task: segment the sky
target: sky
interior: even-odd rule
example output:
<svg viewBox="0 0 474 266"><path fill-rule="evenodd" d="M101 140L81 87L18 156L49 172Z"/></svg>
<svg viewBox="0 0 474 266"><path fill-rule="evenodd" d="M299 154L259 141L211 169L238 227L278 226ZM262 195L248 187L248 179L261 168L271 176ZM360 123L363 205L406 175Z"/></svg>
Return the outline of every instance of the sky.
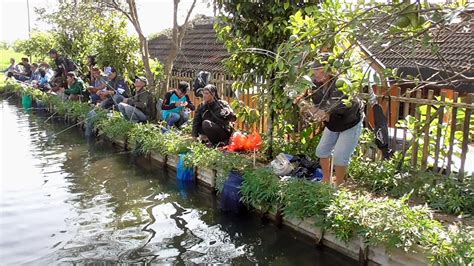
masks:
<svg viewBox="0 0 474 266"><path fill-rule="evenodd" d="M0 0L0 41L11 43L18 39L24 39L28 38L28 17L27 0ZM173 13L173 0L136 0L139 17L142 28L146 36L164 29L172 27ZM35 27L48 28L44 23L38 22L37 17L34 11L34 7L53 7L58 0L29 0L30 22L32 31ZM191 17L192 18L197 14L202 14L212 16L213 12L212 7L208 7L207 3L212 1L201 0L197 0L197 4ZM179 19L184 20L185 13L191 5L192 0L181 0L179 11ZM135 33L133 26L129 25L128 29L131 34Z"/></svg>

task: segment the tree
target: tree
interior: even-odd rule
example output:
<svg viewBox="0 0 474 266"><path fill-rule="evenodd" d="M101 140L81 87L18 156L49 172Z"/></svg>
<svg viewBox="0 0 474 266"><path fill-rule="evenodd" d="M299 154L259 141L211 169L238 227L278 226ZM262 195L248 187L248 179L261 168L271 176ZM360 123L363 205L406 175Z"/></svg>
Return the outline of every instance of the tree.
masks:
<svg viewBox="0 0 474 266"><path fill-rule="evenodd" d="M280 44L288 41L291 31L287 29L290 17L306 4L290 4L289 0L283 4L278 2L266 3L259 1L251 1L239 0L233 1L217 0L216 3L221 13L216 28L219 37L224 43L231 54L230 58L226 61L226 65L231 74L239 79L234 85L235 89L249 88L253 86L256 80L265 80L264 88L259 93L261 94L259 98L266 107L270 114L269 125L269 148L268 155L272 155L274 128L276 114L292 103L287 98L279 96L283 94L283 83L276 81L277 69L273 67L277 50Z"/></svg>
<svg viewBox="0 0 474 266"><path fill-rule="evenodd" d="M43 21L47 22L53 26L50 36L54 37L54 44L41 50L42 46L34 45L30 47L38 53L43 53L47 56L47 51L52 48L56 48L60 53L64 54L75 61L80 67L84 66L85 58L90 55L95 55L99 65L104 66L112 65L121 73L125 75L130 74L137 74L140 63L137 59L139 44L136 38L128 36L126 28L126 21L124 16L119 12L101 9L93 3L79 2L60 1L55 10L37 9L35 10L40 16Z"/></svg>
<svg viewBox="0 0 474 266"><path fill-rule="evenodd" d="M56 47L56 39L54 34L50 32L40 32L36 31L31 33L30 38L26 40L20 40L15 43L14 47L15 51L20 52L28 56L33 56L37 60L44 61L47 56L49 51L52 47Z"/></svg>
<svg viewBox="0 0 474 266"><path fill-rule="evenodd" d="M106 1L101 1L100 4L104 5L104 6L120 12L131 22L135 29L138 35L140 44L140 50L145 71L145 74L150 83L149 86L154 89L155 83L154 76L150 66L149 55L148 41L143 33L138 15L136 4L135 0L126 0L126 4L125 4L119 0L108 0Z"/></svg>
<svg viewBox="0 0 474 266"><path fill-rule="evenodd" d="M438 27L446 27L457 14L463 10L459 7L394 1L390 3L365 2L321 1L302 2L295 4L291 1L282 1L271 4L251 1L231 1L217 0L217 5L222 11L217 29L220 37L232 54L227 63L230 72L241 79L233 85L236 89L254 86L255 80L264 77L266 89L261 91L261 98L271 114L269 128L270 156L272 152L274 121L278 121L278 128L289 129L289 131L276 131L280 136L290 133L294 128L294 119L298 117L298 107L295 103L295 96L305 93L313 84L309 75L311 61L323 61L321 53L330 53L329 58L325 62L326 68L334 73L340 89L350 96L357 95L362 87L368 83L367 63L374 59L375 54L370 55L364 52L360 43L374 43L384 47L380 53L402 43L423 44L431 48L432 52L436 53L437 45L431 42L431 29ZM413 79L409 82L418 82L417 90L433 82ZM387 69L384 74L397 78L395 71ZM349 105L350 98L343 102ZM286 110L297 110L290 113Z"/></svg>
<svg viewBox="0 0 474 266"><path fill-rule="evenodd" d="M178 12L180 0L174 0L173 11L173 23L171 45L170 50L165 63L165 76L166 74L165 86L167 89L172 73L173 65L181 48L182 42L183 39L188 26L189 19L194 8L197 0L193 0L192 4L188 11L185 19L182 25L178 25Z"/></svg>

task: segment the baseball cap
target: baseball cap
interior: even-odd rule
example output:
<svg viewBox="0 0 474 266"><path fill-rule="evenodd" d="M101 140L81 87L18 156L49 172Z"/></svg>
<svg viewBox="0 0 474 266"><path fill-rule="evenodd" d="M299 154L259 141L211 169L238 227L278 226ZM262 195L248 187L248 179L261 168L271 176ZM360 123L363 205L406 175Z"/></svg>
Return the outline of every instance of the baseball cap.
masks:
<svg viewBox="0 0 474 266"><path fill-rule="evenodd" d="M112 73L116 73L117 72L115 68L113 67L108 66L108 67L105 68L104 73L104 74L108 76L112 74Z"/></svg>
<svg viewBox="0 0 474 266"><path fill-rule="evenodd" d="M142 76L135 76L135 79L138 79L145 83L146 86L148 83L148 81L146 77Z"/></svg>

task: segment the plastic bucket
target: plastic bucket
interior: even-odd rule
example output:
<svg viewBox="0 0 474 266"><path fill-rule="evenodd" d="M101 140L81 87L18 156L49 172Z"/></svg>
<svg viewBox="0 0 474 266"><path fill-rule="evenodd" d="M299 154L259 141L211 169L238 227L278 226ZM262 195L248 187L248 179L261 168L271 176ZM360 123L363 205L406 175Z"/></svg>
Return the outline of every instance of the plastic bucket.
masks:
<svg viewBox="0 0 474 266"><path fill-rule="evenodd" d="M32 107L32 96L30 95L23 95L22 98L22 107L26 109L28 109Z"/></svg>

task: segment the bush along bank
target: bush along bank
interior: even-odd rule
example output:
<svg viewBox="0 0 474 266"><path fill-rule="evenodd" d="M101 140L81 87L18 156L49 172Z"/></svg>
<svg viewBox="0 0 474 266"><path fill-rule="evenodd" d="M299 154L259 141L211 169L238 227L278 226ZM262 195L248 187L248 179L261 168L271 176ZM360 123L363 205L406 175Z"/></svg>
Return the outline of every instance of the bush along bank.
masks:
<svg viewBox="0 0 474 266"><path fill-rule="evenodd" d="M153 124L134 124L121 118L117 113L109 117L104 110L98 110L98 114L94 122L94 127L110 139L130 144L138 152L145 155L158 154L165 157L187 152L186 166L207 169L215 174L215 186L219 191L230 169L237 169L243 173L244 181L241 190L244 203L257 209L271 213L279 212L283 213L285 223L293 227L303 229L329 246L343 246L343 249L355 251L346 253L356 258L359 249L358 255L378 263L427 263L435 265L471 265L474 260L474 233L472 228L458 224L446 227L432 217L430 209L425 206L410 207L407 203L408 196L401 199L373 198L369 193L359 192L351 192L345 189L336 190L329 185L298 180L282 182L267 168L255 168L250 160L236 154L223 153L193 141L190 137L179 132L164 134ZM59 115L81 122L92 108L89 104L74 102L63 102L53 96L15 84L6 84L0 87L0 92L6 92L31 95L35 101L39 101Z"/></svg>

